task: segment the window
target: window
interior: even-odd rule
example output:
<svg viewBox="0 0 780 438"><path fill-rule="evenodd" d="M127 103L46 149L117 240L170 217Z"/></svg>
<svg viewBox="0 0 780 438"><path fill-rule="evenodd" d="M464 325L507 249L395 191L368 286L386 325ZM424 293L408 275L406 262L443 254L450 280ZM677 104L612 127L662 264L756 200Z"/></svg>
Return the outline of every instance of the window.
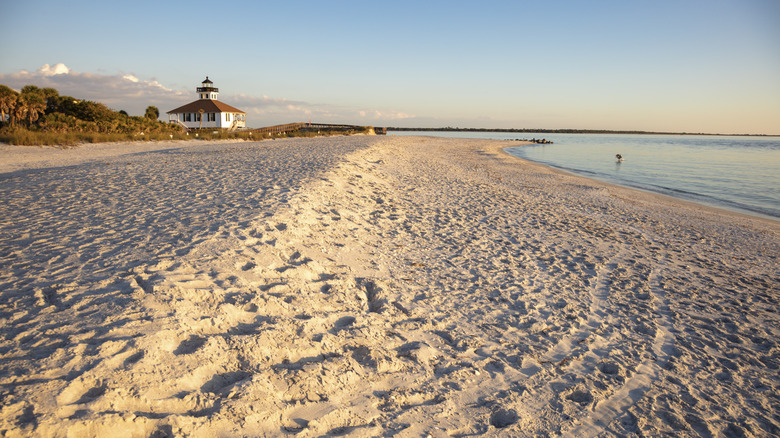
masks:
<svg viewBox="0 0 780 438"><path fill-rule="evenodd" d="M216 121L216 114L214 113L208 113L207 116L207 121L212 122Z"/></svg>
<svg viewBox="0 0 780 438"><path fill-rule="evenodd" d="M201 121L201 114L199 113L195 113L195 121Z"/></svg>
<svg viewBox="0 0 780 438"><path fill-rule="evenodd" d="M230 120L230 115L231 114L227 113L225 115L225 121L229 122Z"/></svg>
<svg viewBox="0 0 780 438"><path fill-rule="evenodd" d="M191 122L192 120L192 113L184 113L183 116L185 122Z"/></svg>

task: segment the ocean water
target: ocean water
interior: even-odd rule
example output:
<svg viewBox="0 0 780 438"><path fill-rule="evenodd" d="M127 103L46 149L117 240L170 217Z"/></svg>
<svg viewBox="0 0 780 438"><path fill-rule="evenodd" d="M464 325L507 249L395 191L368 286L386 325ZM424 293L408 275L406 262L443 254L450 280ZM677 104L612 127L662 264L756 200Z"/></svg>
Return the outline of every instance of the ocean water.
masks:
<svg viewBox="0 0 780 438"><path fill-rule="evenodd" d="M780 137L768 137L673 135L562 134L481 132L391 131L387 135L426 135L465 138L484 138L504 140L544 138L554 143L545 145L539 144L506 148L507 152L516 156L574 173L625 186L667 195L712 206L773 219L780 220ZM615 154L621 154L625 161L617 162Z"/></svg>

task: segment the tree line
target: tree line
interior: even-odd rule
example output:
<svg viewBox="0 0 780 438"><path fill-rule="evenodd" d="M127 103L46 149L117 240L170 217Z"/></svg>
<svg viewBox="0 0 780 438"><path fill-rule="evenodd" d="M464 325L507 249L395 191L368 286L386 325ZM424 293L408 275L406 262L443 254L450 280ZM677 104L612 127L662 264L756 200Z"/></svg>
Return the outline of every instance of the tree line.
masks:
<svg viewBox="0 0 780 438"><path fill-rule="evenodd" d="M28 138L43 137L48 134L77 134L69 137L79 139L78 134L103 134L127 137L142 135L165 136L182 135L182 128L176 125L158 121L159 111L155 106L149 106L143 117L130 116L124 111L116 111L101 103L62 95L54 88L40 88L34 85L27 85L18 92L5 85L0 85L0 141L6 141L10 138Z"/></svg>

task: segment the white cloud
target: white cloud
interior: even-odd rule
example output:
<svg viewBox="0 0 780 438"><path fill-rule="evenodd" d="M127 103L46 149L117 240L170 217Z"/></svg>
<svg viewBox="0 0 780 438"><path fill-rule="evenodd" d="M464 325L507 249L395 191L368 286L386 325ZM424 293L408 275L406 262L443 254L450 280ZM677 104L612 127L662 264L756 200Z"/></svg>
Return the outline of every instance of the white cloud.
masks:
<svg viewBox="0 0 780 438"><path fill-rule="evenodd" d="M367 118L377 120L387 121L392 120L398 120L414 118L415 116L411 115L401 112L388 112L376 110L364 111L366 110L358 111L358 115L363 118Z"/></svg>
<svg viewBox="0 0 780 438"><path fill-rule="evenodd" d="M37 72L45 76L51 76L65 74L69 74L70 70L64 63L58 63L52 67L48 64L44 64L41 68Z"/></svg>
<svg viewBox="0 0 780 438"><path fill-rule="evenodd" d="M149 81L148 84L153 87L157 87L163 90L168 91L174 91L164 86L163 85L156 81Z"/></svg>
<svg viewBox="0 0 780 438"><path fill-rule="evenodd" d="M307 105L305 102L299 101L293 101L282 98L272 98L265 95L259 97L243 94L235 94L231 96L220 97L220 100L224 100L232 105L245 110L245 108L283 108L288 109L295 108Z"/></svg>

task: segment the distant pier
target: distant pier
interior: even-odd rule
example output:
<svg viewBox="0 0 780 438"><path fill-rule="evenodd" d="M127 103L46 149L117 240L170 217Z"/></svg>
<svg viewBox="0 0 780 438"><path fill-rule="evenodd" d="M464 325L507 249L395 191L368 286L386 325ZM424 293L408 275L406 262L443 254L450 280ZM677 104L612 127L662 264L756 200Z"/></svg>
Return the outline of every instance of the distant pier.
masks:
<svg viewBox="0 0 780 438"><path fill-rule="evenodd" d="M267 135L275 135L298 131L309 131L313 130L332 131L341 131L345 132L354 131L363 132L372 130L378 135L386 135L388 128L381 127L375 128L367 126L339 124L309 123L304 122L300 123L294 123L277 125L249 130L252 134Z"/></svg>

